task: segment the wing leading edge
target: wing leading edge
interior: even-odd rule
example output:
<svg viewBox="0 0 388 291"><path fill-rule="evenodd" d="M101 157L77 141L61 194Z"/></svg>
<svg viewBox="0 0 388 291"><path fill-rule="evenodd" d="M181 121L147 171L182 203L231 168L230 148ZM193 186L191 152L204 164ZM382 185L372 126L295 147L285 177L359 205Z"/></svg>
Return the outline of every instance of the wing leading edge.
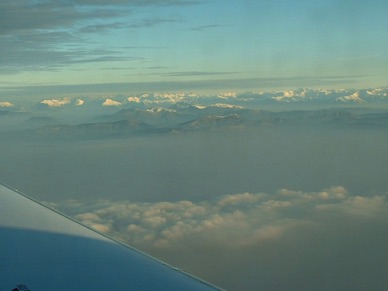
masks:
<svg viewBox="0 0 388 291"><path fill-rule="evenodd" d="M0 183L0 291L7 290L104 290L220 290L215 287L188 274L170 266L128 246L118 242L86 227L75 221Z"/></svg>

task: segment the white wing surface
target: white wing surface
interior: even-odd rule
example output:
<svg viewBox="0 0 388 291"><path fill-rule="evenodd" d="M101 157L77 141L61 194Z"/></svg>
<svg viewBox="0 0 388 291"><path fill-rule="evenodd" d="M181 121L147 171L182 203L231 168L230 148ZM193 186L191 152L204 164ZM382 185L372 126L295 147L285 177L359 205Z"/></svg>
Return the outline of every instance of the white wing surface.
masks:
<svg viewBox="0 0 388 291"><path fill-rule="evenodd" d="M0 185L0 291L23 290L38 291L53 290L59 291L80 290L208 290L217 290L217 288L190 275L161 262L139 251L111 239L88 228L69 218L48 208L34 200L4 185Z"/></svg>

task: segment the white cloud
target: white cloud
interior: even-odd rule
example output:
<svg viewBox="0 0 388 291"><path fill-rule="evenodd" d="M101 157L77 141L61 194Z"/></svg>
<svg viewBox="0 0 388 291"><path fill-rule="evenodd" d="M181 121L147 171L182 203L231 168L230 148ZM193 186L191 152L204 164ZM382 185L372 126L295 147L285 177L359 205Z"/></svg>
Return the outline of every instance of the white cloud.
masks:
<svg viewBox="0 0 388 291"><path fill-rule="evenodd" d="M110 227L105 224L106 225L96 223L92 223L91 225L90 223L90 227L102 233L108 233L110 231Z"/></svg>
<svg viewBox="0 0 388 291"><path fill-rule="evenodd" d="M218 93L217 97L223 99L235 98L237 97L237 93L235 92L223 92L219 94Z"/></svg>
<svg viewBox="0 0 388 291"><path fill-rule="evenodd" d="M62 99L50 99L44 100L39 103L44 104L50 107L61 107L70 104L71 100L69 98L66 98Z"/></svg>
<svg viewBox="0 0 388 291"><path fill-rule="evenodd" d="M152 93L145 93L139 96L131 96L127 98L128 103L129 102L138 103L142 102L147 105L162 104L173 104L184 101L187 101L188 98L196 96L197 95L191 94L187 95L186 93L178 92L179 93L154 92Z"/></svg>
<svg viewBox="0 0 388 291"><path fill-rule="evenodd" d="M9 102L0 102L0 107L10 107L14 106L14 104Z"/></svg>
<svg viewBox="0 0 388 291"><path fill-rule="evenodd" d="M360 96L360 92L356 92L350 95L338 98L337 99L338 101L349 102L361 103L365 102Z"/></svg>
<svg viewBox="0 0 388 291"><path fill-rule="evenodd" d="M140 98L135 96L132 96L127 98L128 102L140 103Z"/></svg>
<svg viewBox="0 0 388 291"><path fill-rule="evenodd" d="M222 108L229 109L243 109L243 107L238 105L234 105L222 103L215 103L217 104L213 104L212 107Z"/></svg>
<svg viewBox="0 0 388 291"><path fill-rule="evenodd" d="M77 99L75 103L76 106L82 106L84 104L84 100L78 99Z"/></svg>
<svg viewBox="0 0 388 291"><path fill-rule="evenodd" d="M374 88L376 89L367 90L366 92L367 94L372 96L387 97L388 95L388 89L386 88Z"/></svg>
<svg viewBox="0 0 388 291"><path fill-rule="evenodd" d="M268 195L264 193L260 194L243 193L241 194L228 195L223 198L220 199L217 203L220 207L233 206L249 203L249 204L256 203L261 200L268 196Z"/></svg>
<svg viewBox="0 0 388 291"><path fill-rule="evenodd" d="M282 92L278 92L283 95L277 96L273 96L272 98L273 100L282 102L299 101L314 98L315 98L318 91L317 90L305 89L300 89L296 90L289 90Z"/></svg>
<svg viewBox="0 0 388 291"><path fill-rule="evenodd" d="M186 94L184 93L154 93L154 95L153 97L160 102L164 102L175 103L182 101L184 101L186 98Z"/></svg>
<svg viewBox="0 0 388 291"><path fill-rule="evenodd" d="M107 98L103 103L102 105L105 106L118 106L123 105L118 101L116 101L109 98Z"/></svg>
<svg viewBox="0 0 388 291"><path fill-rule="evenodd" d="M288 90L290 91L285 91L283 96L288 98L296 96L296 94L294 90Z"/></svg>
<svg viewBox="0 0 388 291"><path fill-rule="evenodd" d="M206 109L206 106L202 105L191 105L194 107L200 110Z"/></svg>

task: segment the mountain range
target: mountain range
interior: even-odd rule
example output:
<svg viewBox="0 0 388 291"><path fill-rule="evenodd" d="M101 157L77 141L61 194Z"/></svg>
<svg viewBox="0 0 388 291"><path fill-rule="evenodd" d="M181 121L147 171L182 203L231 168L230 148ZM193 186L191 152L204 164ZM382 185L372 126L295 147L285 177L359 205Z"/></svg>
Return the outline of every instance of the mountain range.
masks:
<svg viewBox="0 0 388 291"><path fill-rule="evenodd" d="M5 139L23 138L31 140L80 139L116 138L140 135L161 134L170 134L211 131L241 131L271 126L275 127L294 126L327 126L336 127L340 126L355 127L388 127L388 110L373 110L366 108L334 108L314 110L313 109L299 110L274 111L254 109L232 106L207 106L198 107L190 105L185 107L163 108L141 109L137 108L120 110L112 114L94 117L95 121L74 124L64 123L52 116L39 116L20 112L21 115L2 112L0 116L0 122L6 117L9 122L12 115L17 120L10 126L2 128L1 136ZM20 116L25 117L23 121Z"/></svg>
<svg viewBox="0 0 388 291"><path fill-rule="evenodd" d="M106 97L86 96L56 98L37 101L37 99L14 102L0 99L0 134L3 140L21 138L32 140L39 139L86 139L124 137L136 135L198 132L205 131L245 130L259 128L265 126L313 125L361 127L383 127L388 125L388 87L358 90L349 90L299 89L271 92L225 92L217 94L173 93L144 93L132 96L123 95Z"/></svg>

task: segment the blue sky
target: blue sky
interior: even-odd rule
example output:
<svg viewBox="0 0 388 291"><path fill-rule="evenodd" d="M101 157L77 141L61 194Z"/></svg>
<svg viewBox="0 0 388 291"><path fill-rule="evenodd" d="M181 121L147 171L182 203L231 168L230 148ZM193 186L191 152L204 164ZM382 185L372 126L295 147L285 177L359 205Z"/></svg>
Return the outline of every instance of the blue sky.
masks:
<svg viewBox="0 0 388 291"><path fill-rule="evenodd" d="M0 2L0 87L3 93L11 87L33 87L46 86L69 85L81 88L85 84L100 84L125 83L127 91L143 88L181 90L202 89L213 90L230 89L241 90L307 87L363 88L387 85L388 67L388 22L385 12L388 8L388 2L381 0L364 1L332 0L321 1L289 0L142 0L56 0L52 1L36 0L15 0Z"/></svg>

